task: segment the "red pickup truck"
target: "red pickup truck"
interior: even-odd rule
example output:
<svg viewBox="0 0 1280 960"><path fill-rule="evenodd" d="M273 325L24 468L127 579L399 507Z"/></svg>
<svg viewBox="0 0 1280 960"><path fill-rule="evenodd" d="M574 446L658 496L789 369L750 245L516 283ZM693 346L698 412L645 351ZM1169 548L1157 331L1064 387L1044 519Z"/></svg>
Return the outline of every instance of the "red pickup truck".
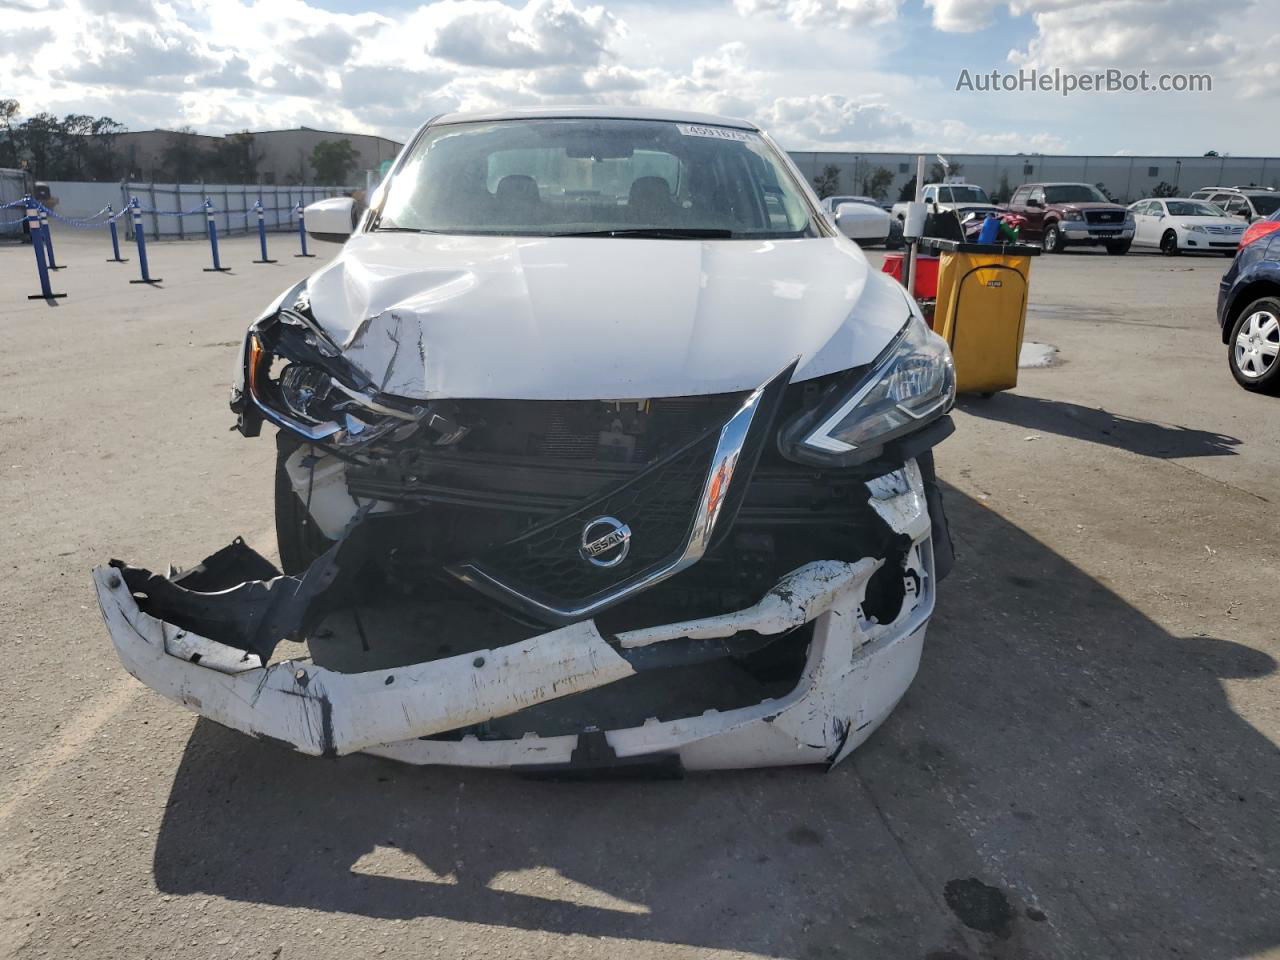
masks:
<svg viewBox="0 0 1280 960"><path fill-rule="evenodd" d="M1128 251L1134 235L1134 221L1126 208L1111 201L1094 186L1083 183L1032 183L1017 187L1008 205L1008 211L1025 218L1018 237L1023 242L1040 243L1046 252L1062 252L1066 247L1075 245L1104 246L1109 254L1122 255Z"/></svg>

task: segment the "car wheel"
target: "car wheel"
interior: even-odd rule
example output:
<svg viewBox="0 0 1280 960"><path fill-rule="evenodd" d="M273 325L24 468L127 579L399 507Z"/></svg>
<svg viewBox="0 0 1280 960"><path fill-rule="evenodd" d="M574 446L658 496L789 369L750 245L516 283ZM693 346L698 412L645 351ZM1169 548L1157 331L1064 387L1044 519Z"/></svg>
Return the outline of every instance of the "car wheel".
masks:
<svg viewBox="0 0 1280 960"><path fill-rule="evenodd" d="M1060 253L1065 249L1065 244L1061 233L1059 229L1056 225L1047 226L1043 235L1042 244L1043 250L1048 253Z"/></svg>
<svg viewBox="0 0 1280 960"><path fill-rule="evenodd" d="M1108 254L1117 256L1126 254L1131 247L1131 241L1126 240L1121 242L1109 243L1105 246Z"/></svg>
<svg viewBox="0 0 1280 960"><path fill-rule="evenodd" d="M1280 303L1280 299L1268 297L1253 302L1243 310L1233 326L1228 342L1230 369L1237 382L1247 390L1272 394L1280 393Z"/></svg>
<svg viewBox="0 0 1280 960"><path fill-rule="evenodd" d="M1163 254L1167 256L1177 256L1181 252L1178 245L1176 233L1169 229L1162 237L1160 243L1160 249Z"/></svg>
<svg viewBox="0 0 1280 960"><path fill-rule="evenodd" d="M306 570L312 562L333 544L314 524L305 504L295 493L285 466L287 460L300 444L282 430L277 436L277 459L274 490L275 524L281 568L285 574L298 574Z"/></svg>

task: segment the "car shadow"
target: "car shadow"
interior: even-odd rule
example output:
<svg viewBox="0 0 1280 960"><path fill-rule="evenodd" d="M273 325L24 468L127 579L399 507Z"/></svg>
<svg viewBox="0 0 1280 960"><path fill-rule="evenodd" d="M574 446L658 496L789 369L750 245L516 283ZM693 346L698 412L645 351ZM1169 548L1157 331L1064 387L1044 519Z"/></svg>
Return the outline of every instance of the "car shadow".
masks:
<svg viewBox="0 0 1280 960"><path fill-rule="evenodd" d="M960 409L974 416L1016 425L1025 429L1057 434L1117 448L1156 459L1167 459L1235 455L1242 441L1233 436L1176 425L1163 424L1124 416L1099 408L1012 392L999 392L988 398L966 396L960 398Z"/></svg>
<svg viewBox="0 0 1280 960"><path fill-rule="evenodd" d="M362 756L330 761L302 757L200 721L176 774L153 856L159 890L375 918L442 918L493 927L805 958L869 957L962 960L1062 956L1226 959L1280 946L1280 916L1274 909L1280 759L1274 744L1232 710L1222 679L1264 676L1276 668L1270 656L1223 638L1173 636L1095 579L979 503L948 489L947 501L961 558L944 587L918 679L885 727L833 772L787 769L704 775L677 782L533 783L505 773L409 768ZM536 953L499 932L506 952ZM420 940L420 927L404 926L405 943ZM481 936L458 927L451 936Z"/></svg>

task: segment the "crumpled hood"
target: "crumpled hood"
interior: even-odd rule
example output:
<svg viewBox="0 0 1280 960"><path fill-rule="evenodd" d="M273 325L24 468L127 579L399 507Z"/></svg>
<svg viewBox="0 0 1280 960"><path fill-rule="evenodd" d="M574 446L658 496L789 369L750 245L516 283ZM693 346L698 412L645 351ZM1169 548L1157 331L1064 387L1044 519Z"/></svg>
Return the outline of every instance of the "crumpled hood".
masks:
<svg viewBox="0 0 1280 960"><path fill-rule="evenodd" d="M858 248L841 237L775 241L726 241L452 236L385 232L352 236L336 259L311 277L308 287L313 315L353 364L386 393L410 398L621 399L727 392L757 387L799 357L797 381L872 361L903 326L909 313L905 292L892 279L871 270Z"/></svg>

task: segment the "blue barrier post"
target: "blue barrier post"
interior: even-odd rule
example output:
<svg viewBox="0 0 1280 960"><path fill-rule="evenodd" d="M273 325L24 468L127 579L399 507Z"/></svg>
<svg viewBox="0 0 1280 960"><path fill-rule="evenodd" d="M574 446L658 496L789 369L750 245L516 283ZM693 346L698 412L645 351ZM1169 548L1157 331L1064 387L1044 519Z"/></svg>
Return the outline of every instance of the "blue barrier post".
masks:
<svg viewBox="0 0 1280 960"><path fill-rule="evenodd" d="M307 258L316 256L308 253L305 225L305 215L303 206L300 202L296 208L298 219L298 228L301 250L299 254L293 255L297 258Z"/></svg>
<svg viewBox="0 0 1280 960"><path fill-rule="evenodd" d="M230 267L224 267L220 264L218 243L214 209L211 199L206 198L205 205L208 232L211 248L213 266L209 268L204 268L204 272L230 272Z"/></svg>
<svg viewBox="0 0 1280 960"><path fill-rule="evenodd" d="M132 284L153 284L161 282L160 278L153 278L149 276L145 242L145 230L142 223L142 213L138 199L136 196L130 198L130 208L140 267L141 279L128 281Z"/></svg>
<svg viewBox="0 0 1280 960"><path fill-rule="evenodd" d="M265 219L265 212L260 197L255 203L254 207L256 214L261 253L261 259L253 261L255 263L275 263L276 261L268 258Z"/></svg>
<svg viewBox="0 0 1280 960"><path fill-rule="evenodd" d="M41 289L41 293L37 295L29 295L28 299L34 300L39 299L50 300L65 297L66 293L54 293L51 288L47 265L45 259L46 242L41 232L41 219L32 199L28 196L25 200L26 206L26 219L33 246Z"/></svg>
<svg viewBox="0 0 1280 960"><path fill-rule="evenodd" d="M48 270L59 270L63 268L57 265L52 244L48 214L41 205L39 209L39 215L46 252Z"/></svg>
<svg viewBox="0 0 1280 960"><path fill-rule="evenodd" d="M112 205L108 203L106 210L108 217L108 223L112 245L113 257L105 262L127 262L127 258L121 258L120 253L117 228L115 222L115 218Z"/></svg>

